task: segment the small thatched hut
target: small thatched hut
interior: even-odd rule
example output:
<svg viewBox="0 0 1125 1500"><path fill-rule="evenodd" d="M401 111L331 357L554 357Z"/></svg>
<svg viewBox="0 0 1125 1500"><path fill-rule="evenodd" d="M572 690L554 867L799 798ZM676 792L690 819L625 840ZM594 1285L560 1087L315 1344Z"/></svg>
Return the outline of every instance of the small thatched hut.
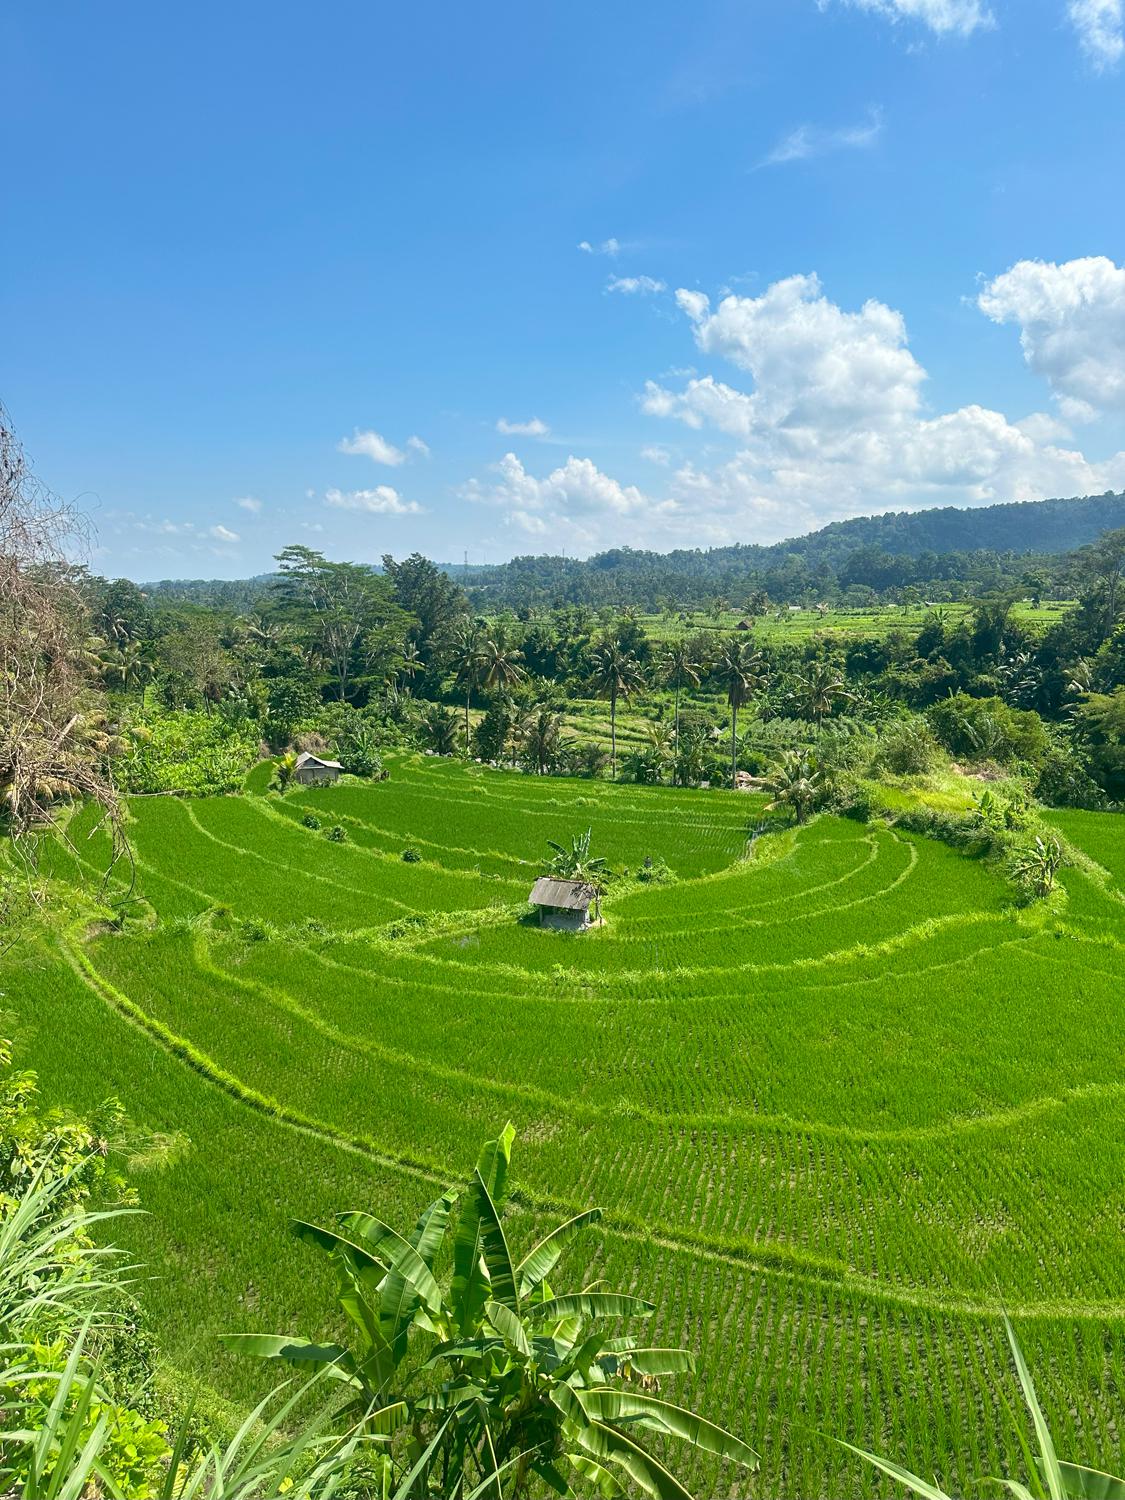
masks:
<svg viewBox="0 0 1125 1500"><path fill-rule="evenodd" d="M304 785L326 785L336 781L342 770L341 762L321 758L305 750L298 757L293 773L293 780Z"/></svg>
<svg viewBox="0 0 1125 1500"><path fill-rule="evenodd" d="M538 907L540 925L564 931L579 932L597 924L599 919L596 888L584 881L541 876L535 884L528 898L531 905ZM595 912L591 918L591 906Z"/></svg>

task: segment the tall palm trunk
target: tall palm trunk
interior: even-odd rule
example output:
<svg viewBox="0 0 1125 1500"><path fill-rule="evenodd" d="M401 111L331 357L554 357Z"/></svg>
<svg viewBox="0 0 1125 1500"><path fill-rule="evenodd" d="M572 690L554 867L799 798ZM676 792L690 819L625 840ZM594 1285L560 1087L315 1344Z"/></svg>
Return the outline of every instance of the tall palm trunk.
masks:
<svg viewBox="0 0 1125 1500"><path fill-rule="evenodd" d="M731 760L732 790L736 786L737 766L737 723L738 707L736 703L732 702L732 737Z"/></svg>
<svg viewBox="0 0 1125 1500"><path fill-rule="evenodd" d="M680 706L681 684L677 678L675 694L674 731L675 739L675 749L677 757L679 752L680 718ZM672 781L674 786L677 779L674 761Z"/></svg>
<svg viewBox="0 0 1125 1500"><path fill-rule="evenodd" d="M465 712L465 752L467 759L470 752L470 710L471 684L468 684L466 689Z"/></svg>
<svg viewBox="0 0 1125 1500"><path fill-rule="evenodd" d="M611 694L611 779L616 782L616 721L617 693L615 689Z"/></svg>

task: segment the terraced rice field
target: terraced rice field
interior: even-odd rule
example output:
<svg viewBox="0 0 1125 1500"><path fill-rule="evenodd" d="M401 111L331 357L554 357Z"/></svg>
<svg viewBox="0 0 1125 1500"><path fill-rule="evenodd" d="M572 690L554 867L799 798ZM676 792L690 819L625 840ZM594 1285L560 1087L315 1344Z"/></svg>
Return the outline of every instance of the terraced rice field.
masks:
<svg viewBox="0 0 1125 1500"><path fill-rule="evenodd" d="M965 1486L1019 1458L998 1299L1015 1315L1061 1450L1088 1463L1115 1459L1125 1366L1125 1100L1122 1064L1125 819L1060 813L1057 825L1086 858L1066 873L1066 903L1053 913L1018 913L1000 879L946 847L887 829L828 818L747 844L761 805L736 795L544 780L404 756L384 784L206 801L136 800L131 833L150 928L77 935L6 967L3 1002L49 1094L84 1108L115 1091L138 1126L154 1134L133 1165L148 1216L123 1231L156 1278L144 1293L169 1359L238 1401L259 1390L259 1371L216 1348L218 1330L327 1331L330 1290L317 1257L285 1236L286 1220L365 1206L396 1222L411 1219L433 1183L456 1180L483 1139L510 1117L518 1128L512 1237L521 1244L547 1215L599 1202L606 1223L571 1254L566 1280L636 1287L659 1303L657 1339L695 1347L701 1370L682 1394L752 1442L764 1457L751 1494L812 1497L887 1493L830 1435L846 1437ZM546 841L586 828L618 868L663 855L679 879L654 888L623 880L607 899L605 928L579 937L543 932L520 917ZM341 845L301 825L308 809L349 831ZM79 817L73 828L83 861L100 858ZM53 873L77 880L83 871L59 848Z"/></svg>

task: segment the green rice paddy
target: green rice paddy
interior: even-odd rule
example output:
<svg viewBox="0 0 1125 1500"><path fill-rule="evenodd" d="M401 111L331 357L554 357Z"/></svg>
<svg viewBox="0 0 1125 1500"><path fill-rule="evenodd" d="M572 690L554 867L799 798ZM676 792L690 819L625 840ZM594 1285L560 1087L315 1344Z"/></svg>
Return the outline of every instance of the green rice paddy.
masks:
<svg viewBox="0 0 1125 1500"><path fill-rule="evenodd" d="M2 1004L49 1097L84 1109L115 1092L140 1133L132 1174L148 1212L119 1230L153 1277L142 1293L169 1362L238 1402L261 1390L261 1371L218 1348L218 1331L328 1332L332 1294L318 1257L286 1236L286 1222L361 1206L410 1222L432 1186L464 1175L480 1141L510 1118L518 1129L510 1237L522 1245L544 1216L599 1202L606 1221L570 1254L565 1281L638 1288L658 1303L658 1340L696 1348L701 1369L681 1393L764 1454L751 1494L799 1497L886 1494L879 1478L831 1440L842 1436L963 1486L1018 1460L1000 1301L1015 1317L1061 1452L1081 1462L1110 1463L1120 1449L1118 1393L1125 1388L1125 1090L1122 1062L1125 818L1066 812L1055 821L1077 854L1056 907L1020 912L999 876L944 846L885 827L832 819L755 840L762 804L746 796L541 779L404 755L384 783L202 801L136 799L130 813L141 923L71 935L5 963ZM578 937L542 931L526 919L526 897L546 844L586 828L616 869L663 856L677 879L652 887L624 877L608 895L604 928ZM104 851L80 814L71 831L80 858L52 849L51 873L91 881Z"/></svg>

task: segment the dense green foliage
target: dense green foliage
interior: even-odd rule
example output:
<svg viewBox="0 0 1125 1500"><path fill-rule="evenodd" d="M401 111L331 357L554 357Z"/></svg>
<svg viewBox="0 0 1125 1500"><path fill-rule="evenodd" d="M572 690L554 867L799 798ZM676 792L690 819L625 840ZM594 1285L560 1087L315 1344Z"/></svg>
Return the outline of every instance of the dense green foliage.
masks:
<svg viewBox="0 0 1125 1500"><path fill-rule="evenodd" d="M207 1333L278 1328L338 1339L332 1282L314 1251L286 1246L287 1219L326 1224L341 1207L378 1203L387 1222L410 1223L429 1184L440 1191L500 1115L521 1130L520 1186L503 1217L508 1240L529 1243L594 1201L608 1206L596 1237L573 1245L570 1281L607 1283L658 1302L651 1339L705 1355L685 1397L762 1452L765 1493L865 1493L876 1481L825 1432L969 1487L975 1474L1018 1469L1018 1435L998 1401L1008 1375L996 1287L1017 1317L1063 1452L1102 1467L1114 1445L1109 1384L1125 1381L1124 1257L1115 1210L1123 1168L1116 1063L1125 882L1125 821L1112 814L1051 815L1068 854L1052 896L1026 907L1000 867L973 856L1000 835L1031 843L1016 796L993 783L984 810L963 799L948 816L965 824L963 848L889 826L826 817L759 836L766 796L557 780L396 753L388 781L216 800L140 799L131 805L138 892L120 931L76 932L5 967L6 1004L34 1034L34 1057L52 1096L84 1109L113 1089L137 1124L179 1144L135 1176L150 1217L126 1221L121 1234L144 1259L177 1268L145 1291L170 1360L240 1399L259 1391L252 1362L213 1363ZM601 930L576 938L521 921L547 838L563 844L585 828L612 868ZM84 840L84 813L71 832L88 870L101 868L100 836ZM84 874L62 845L43 857L57 879ZM937 1414L929 1395L937 1369L955 1394ZM308 813L349 835L337 845L303 823ZM666 860L675 880L638 879L648 859ZM871 781L888 807L907 792Z"/></svg>

